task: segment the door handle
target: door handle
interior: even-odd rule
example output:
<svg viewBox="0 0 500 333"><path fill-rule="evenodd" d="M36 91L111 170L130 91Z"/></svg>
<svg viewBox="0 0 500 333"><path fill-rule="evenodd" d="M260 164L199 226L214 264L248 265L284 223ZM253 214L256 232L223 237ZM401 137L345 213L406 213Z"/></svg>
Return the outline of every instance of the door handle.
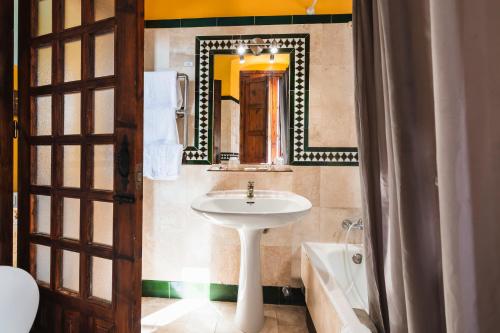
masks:
<svg viewBox="0 0 500 333"><path fill-rule="evenodd" d="M127 136L125 135L121 144L120 145L117 155L117 169L118 173L121 178L121 184L125 192L129 181L128 177L130 173L130 159L129 144Z"/></svg>

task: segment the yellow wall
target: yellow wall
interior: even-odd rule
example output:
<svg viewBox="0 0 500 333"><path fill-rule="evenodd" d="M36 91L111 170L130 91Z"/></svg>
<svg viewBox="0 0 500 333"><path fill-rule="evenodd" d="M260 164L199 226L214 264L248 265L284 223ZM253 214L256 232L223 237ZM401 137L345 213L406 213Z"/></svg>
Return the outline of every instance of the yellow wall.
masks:
<svg viewBox="0 0 500 333"><path fill-rule="evenodd" d="M277 0L273 1L265 0L190 0L186 1L172 0L146 0L145 5L145 20L162 19L194 18L211 17L252 16L301 15L306 14L306 9L312 2L312 0ZM348 14L352 13L352 0L319 0L316 7L316 14Z"/></svg>
<svg viewBox="0 0 500 333"><path fill-rule="evenodd" d="M268 70L285 70L288 68L290 59L288 54L279 54L275 55L275 61L273 64L269 63L269 54L264 54L259 56L249 55L245 55L245 63L240 64L238 55L216 55L214 58L214 79L222 81L222 96L231 96L239 100L240 98L239 94L240 72L243 71Z"/></svg>
<svg viewBox="0 0 500 333"><path fill-rule="evenodd" d="M221 80L222 82L221 92L222 96L227 96L231 95L231 65L232 61L238 56L230 55L215 55L214 58L214 80Z"/></svg>
<svg viewBox="0 0 500 333"><path fill-rule="evenodd" d="M14 90L18 90L18 66L16 65L14 65L14 80L13 78L14 86Z"/></svg>
<svg viewBox="0 0 500 333"><path fill-rule="evenodd" d="M18 174L17 176L18 170L18 140L16 137L13 141L13 167L14 173L13 188L14 192L17 192L18 184ZM17 65L14 65L14 90L18 91L18 69ZM15 116L14 115L14 120L17 121L19 117Z"/></svg>
<svg viewBox="0 0 500 333"><path fill-rule="evenodd" d="M18 140L16 137L13 141L13 174L14 178L13 183L13 191L17 193L18 183L18 175L17 177L18 169ZM18 116L14 116L14 120L18 120Z"/></svg>

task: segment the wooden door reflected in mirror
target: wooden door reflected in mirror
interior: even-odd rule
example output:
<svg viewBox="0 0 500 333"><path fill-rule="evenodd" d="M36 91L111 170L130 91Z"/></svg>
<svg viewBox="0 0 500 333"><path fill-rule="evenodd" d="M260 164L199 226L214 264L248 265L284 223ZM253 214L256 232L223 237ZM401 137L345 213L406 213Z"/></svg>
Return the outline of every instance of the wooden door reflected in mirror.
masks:
<svg viewBox="0 0 500 333"><path fill-rule="evenodd" d="M218 163L226 161L232 157L238 157L241 164L274 164L278 159L282 159L284 163L288 163L289 131L289 123L290 119L288 78L289 54L278 54L271 64L269 54L255 55L246 55L243 62L239 56L228 54L217 54L214 58L213 133L213 157L212 161ZM217 89L219 82L221 87Z"/></svg>

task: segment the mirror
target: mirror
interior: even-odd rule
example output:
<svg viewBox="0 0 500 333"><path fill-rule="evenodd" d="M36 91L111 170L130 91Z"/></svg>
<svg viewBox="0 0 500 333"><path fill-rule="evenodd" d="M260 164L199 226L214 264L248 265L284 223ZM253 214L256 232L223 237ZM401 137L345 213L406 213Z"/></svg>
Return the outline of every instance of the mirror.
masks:
<svg viewBox="0 0 500 333"><path fill-rule="evenodd" d="M289 100L289 73L290 57L289 53L271 54L246 54L241 56L236 54L214 54L213 81L213 155L212 162L217 163L223 163L231 158L238 158L242 164L288 164L289 146L289 121L290 117Z"/></svg>

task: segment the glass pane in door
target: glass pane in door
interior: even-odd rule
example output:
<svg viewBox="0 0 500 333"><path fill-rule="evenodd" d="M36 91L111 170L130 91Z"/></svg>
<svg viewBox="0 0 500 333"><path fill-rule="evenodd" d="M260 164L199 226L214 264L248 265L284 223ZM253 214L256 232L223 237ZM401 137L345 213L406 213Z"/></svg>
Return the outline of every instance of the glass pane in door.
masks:
<svg viewBox="0 0 500 333"><path fill-rule="evenodd" d="M92 235L92 242L94 243L112 246L113 244L113 203L108 202L104 202L94 201L93 204Z"/></svg>
<svg viewBox="0 0 500 333"><path fill-rule="evenodd" d="M95 21L97 21L101 20L115 16L115 5L114 0L94 0L94 17Z"/></svg>
<svg viewBox="0 0 500 333"><path fill-rule="evenodd" d="M43 234L50 235L51 231L51 197L44 195L32 195L31 200L32 206L31 208L33 213L34 221L34 232Z"/></svg>
<svg viewBox="0 0 500 333"><path fill-rule="evenodd" d="M37 10L36 17L37 19L35 36L39 36L51 33L52 31L52 0L36 0L37 6Z"/></svg>
<svg viewBox="0 0 500 333"><path fill-rule="evenodd" d="M108 89L94 90L94 130L94 134L112 134L114 130L114 88Z"/></svg>
<svg viewBox="0 0 500 333"><path fill-rule="evenodd" d="M38 185L51 186L51 154L52 150L50 145L41 145L33 147L35 158L35 168L36 166L35 179L31 180L34 185Z"/></svg>
<svg viewBox="0 0 500 333"><path fill-rule="evenodd" d="M81 157L81 147L78 145L64 145L63 168L63 187L80 187L80 179Z"/></svg>
<svg viewBox="0 0 500 333"><path fill-rule="evenodd" d="M111 302L112 298L112 261L104 258L96 257L91 257L92 282L91 289L91 296L95 297Z"/></svg>
<svg viewBox="0 0 500 333"><path fill-rule="evenodd" d="M93 188L97 189L106 190L113 190L113 162L114 158L113 156L114 152L113 145L94 145L94 171Z"/></svg>
<svg viewBox="0 0 500 333"><path fill-rule="evenodd" d="M35 86L42 86L51 84L52 80L52 46L43 46L35 50L36 56L36 77Z"/></svg>
<svg viewBox="0 0 500 333"><path fill-rule="evenodd" d="M67 82L72 81L76 81L81 79L81 40L74 40L64 43L64 81Z"/></svg>
<svg viewBox="0 0 500 333"><path fill-rule="evenodd" d="M45 284L50 284L50 275L51 259L50 261L51 255L51 247L37 244L32 246L32 251L34 251L36 268L35 271L37 281L41 282Z"/></svg>
<svg viewBox="0 0 500 333"><path fill-rule="evenodd" d="M63 227L62 234L63 238L73 239L78 240L80 237L80 199L66 197L63 200Z"/></svg>
<svg viewBox="0 0 500 333"><path fill-rule="evenodd" d="M48 96L42 96L36 97L36 111L34 115L36 120L35 131L34 135L39 135L37 136L46 135L52 135L52 120L51 122L52 116L52 98L49 94Z"/></svg>
<svg viewBox="0 0 500 333"><path fill-rule="evenodd" d="M94 36L94 77L100 77L114 75L114 32Z"/></svg>
<svg viewBox="0 0 500 333"><path fill-rule="evenodd" d="M73 27L75 27L81 25L81 0L65 0L64 3L64 28L67 29Z"/></svg>
<svg viewBox="0 0 500 333"><path fill-rule="evenodd" d="M79 134L81 133L81 93L70 93L64 95L64 130L64 135Z"/></svg>
<svg viewBox="0 0 500 333"><path fill-rule="evenodd" d="M79 253L71 251L63 250L62 253L62 287L71 291L78 292L79 290L79 279L80 257Z"/></svg>

